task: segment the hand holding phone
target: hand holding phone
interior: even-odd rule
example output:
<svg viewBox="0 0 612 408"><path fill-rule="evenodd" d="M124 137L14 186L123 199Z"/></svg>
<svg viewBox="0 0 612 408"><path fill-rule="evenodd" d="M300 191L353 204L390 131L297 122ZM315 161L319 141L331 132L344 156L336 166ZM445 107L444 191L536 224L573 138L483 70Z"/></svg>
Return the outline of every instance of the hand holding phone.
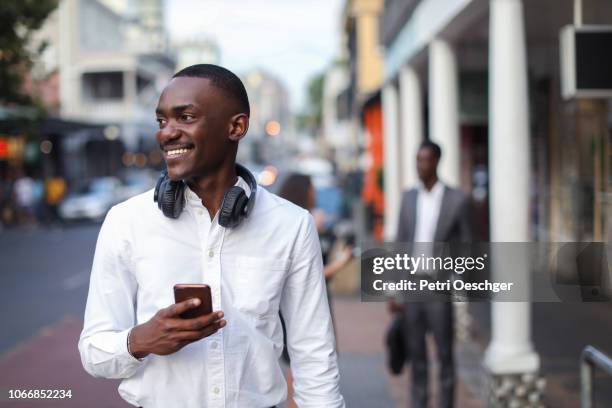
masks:
<svg viewBox="0 0 612 408"><path fill-rule="evenodd" d="M142 358L151 353L159 355L166 355L174 353L188 344L209 336L213 334L226 325L226 321L222 319L225 314L221 311L212 312L212 300L210 294L210 288L206 285L176 285L175 290L175 300L185 299L160 310L147 322L134 327L130 333L129 350L134 357Z"/></svg>

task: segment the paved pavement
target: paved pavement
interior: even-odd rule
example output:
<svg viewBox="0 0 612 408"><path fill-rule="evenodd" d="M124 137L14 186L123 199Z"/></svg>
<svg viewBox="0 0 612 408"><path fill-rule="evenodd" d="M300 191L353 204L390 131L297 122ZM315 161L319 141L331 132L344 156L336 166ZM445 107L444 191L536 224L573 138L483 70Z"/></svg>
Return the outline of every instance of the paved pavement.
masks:
<svg viewBox="0 0 612 408"><path fill-rule="evenodd" d="M117 393L118 381L94 378L85 373L81 365L76 344L83 324L80 319L68 316L49 327L42 329L31 339L14 348L0 360L0 408L59 408L82 407L123 408L131 406L123 401ZM10 400L8 390L71 390L71 398L39 400Z"/></svg>
<svg viewBox="0 0 612 408"><path fill-rule="evenodd" d="M532 307L532 337L534 346L540 357L541 371L547 381L543 401L546 406L554 408L571 408L580 406L580 389L579 366L580 353L585 346L592 345L612 357L612 303L534 303ZM484 350L489 340L490 326L490 305L485 303L472 303L471 312L477 324L477 343L480 350ZM595 370L594 380L596 407L612 407L612 378L599 370Z"/></svg>
<svg viewBox="0 0 612 408"><path fill-rule="evenodd" d="M384 334L391 320L384 303L363 303L355 298L334 298L333 304L341 373L341 387L348 407L409 407L409 370L404 369L402 375L395 377L389 374L385 364L384 343ZM457 386L457 406L461 408L479 408L483 406L460 377ZM433 389L437 389L437 365L431 371ZM458 367L464 374L471 369L467 361L463 360ZM433 350L433 340L428 343L429 350ZM434 394L434 399L438 397Z"/></svg>
<svg viewBox="0 0 612 408"><path fill-rule="evenodd" d="M126 407L116 392L117 381L92 378L83 371L76 348L86 296L90 264L99 225L83 225L62 230L6 231L0 232L0 308L3 312L0 335L0 407ZM382 338L390 319L384 304L362 303L354 298L335 297L333 305L337 332L342 383L341 388L349 407L408 407L409 374L394 378L387 373ZM534 343L542 359L542 369L547 378L546 402L549 407L578 407L578 355L585 344L593 344L608 352L612 351L612 315L609 304L535 304L534 309ZM473 308L476 319L483 329L478 341L459 345L457 351L458 367L461 379L457 391L458 407L482 407L477 397L482 394L480 359L487 341L488 305L482 304ZM69 400L29 401L8 401L8 390L16 387L22 389L71 389L73 398ZM596 399L604 406L612 406L612 379L598 374L596 382Z"/></svg>

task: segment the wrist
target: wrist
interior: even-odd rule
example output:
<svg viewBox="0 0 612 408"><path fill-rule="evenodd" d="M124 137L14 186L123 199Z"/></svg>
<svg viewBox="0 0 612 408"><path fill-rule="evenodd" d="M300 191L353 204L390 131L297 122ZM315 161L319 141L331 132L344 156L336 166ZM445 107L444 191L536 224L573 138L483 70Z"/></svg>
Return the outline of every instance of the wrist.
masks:
<svg viewBox="0 0 612 408"><path fill-rule="evenodd" d="M138 340L137 331L137 326L129 330L127 337L127 350L130 355L139 360L143 359L150 353L145 351Z"/></svg>

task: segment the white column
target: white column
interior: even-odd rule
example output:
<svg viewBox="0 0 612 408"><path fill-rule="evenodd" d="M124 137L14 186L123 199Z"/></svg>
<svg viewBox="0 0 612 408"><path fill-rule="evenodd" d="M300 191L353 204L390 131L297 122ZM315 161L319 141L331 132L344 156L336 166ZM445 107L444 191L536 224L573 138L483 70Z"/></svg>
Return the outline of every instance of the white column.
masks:
<svg viewBox="0 0 612 408"><path fill-rule="evenodd" d="M489 148L491 242L526 242L530 240L529 229L529 182L530 166L527 65L522 0L490 0L489 78ZM485 356L485 363L493 374L505 374L533 372L539 370L539 359L533 348L531 340L531 324L530 305L526 303L500 303L492 303L492 338ZM518 280L525 280L529 272L527 259L521 259L518 265L513 265L513 271Z"/></svg>
<svg viewBox="0 0 612 408"><path fill-rule="evenodd" d="M459 157L459 129L458 106L458 75L456 57L451 45L447 41L440 39L434 39L429 46L429 127L431 140L439 144L442 150L442 157L438 169L438 173L442 181L457 188L460 181L459 172L460 168Z"/></svg>
<svg viewBox="0 0 612 408"><path fill-rule="evenodd" d="M403 190L411 188L416 184L418 176L416 170L416 154L418 147L423 139L423 118L420 82L416 71L410 65L402 68L399 75L399 79L401 119L401 132L400 161L402 165L401 172L401 185Z"/></svg>
<svg viewBox="0 0 612 408"><path fill-rule="evenodd" d="M123 89L124 97L123 95L124 114L130 115L134 113L135 108L138 104L137 97L138 99L137 88L137 76L135 71L129 70L123 71Z"/></svg>
<svg viewBox="0 0 612 408"><path fill-rule="evenodd" d="M59 31L59 40L58 49L61 50L58 63L60 84L59 88L60 98L60 112L62 118L76 119L76 114L79 110L82 98L82 94L81 90L82 86L81 72L75 66L75 62L78 56L79 48L79 41L81 34L79 30L79 2L75 0L64 0L59 2L58 7L58 24L61 28Z"/></svg>
<svg viewBox="0 0 612 408"><path fill-rule="evenodd" d="M385 203L384 226L384 237L386 241L391 241L395 239L399 213L399 208L401 196L400 185L400 168L398 146L399 148L399 118L398 93L396 87L391 83L387 83L382 90L383 116L384 170L384 195Z"/></svg>

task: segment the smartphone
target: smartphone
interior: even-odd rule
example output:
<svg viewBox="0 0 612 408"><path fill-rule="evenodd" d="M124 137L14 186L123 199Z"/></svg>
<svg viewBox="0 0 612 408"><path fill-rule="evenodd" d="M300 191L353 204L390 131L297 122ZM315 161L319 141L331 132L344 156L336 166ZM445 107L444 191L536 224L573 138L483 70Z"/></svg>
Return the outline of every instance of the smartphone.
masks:
<svg viewBox="0 0 612 408"><path fill-rule="evenodd" d="M175 304L193 298L199 298L201 302L199 306L188 310L180 315L181 318L188 319L199 317L203 315L212 313L212 301L211 290L209 286L205 284L176 284L174 287Z"/></svg>

